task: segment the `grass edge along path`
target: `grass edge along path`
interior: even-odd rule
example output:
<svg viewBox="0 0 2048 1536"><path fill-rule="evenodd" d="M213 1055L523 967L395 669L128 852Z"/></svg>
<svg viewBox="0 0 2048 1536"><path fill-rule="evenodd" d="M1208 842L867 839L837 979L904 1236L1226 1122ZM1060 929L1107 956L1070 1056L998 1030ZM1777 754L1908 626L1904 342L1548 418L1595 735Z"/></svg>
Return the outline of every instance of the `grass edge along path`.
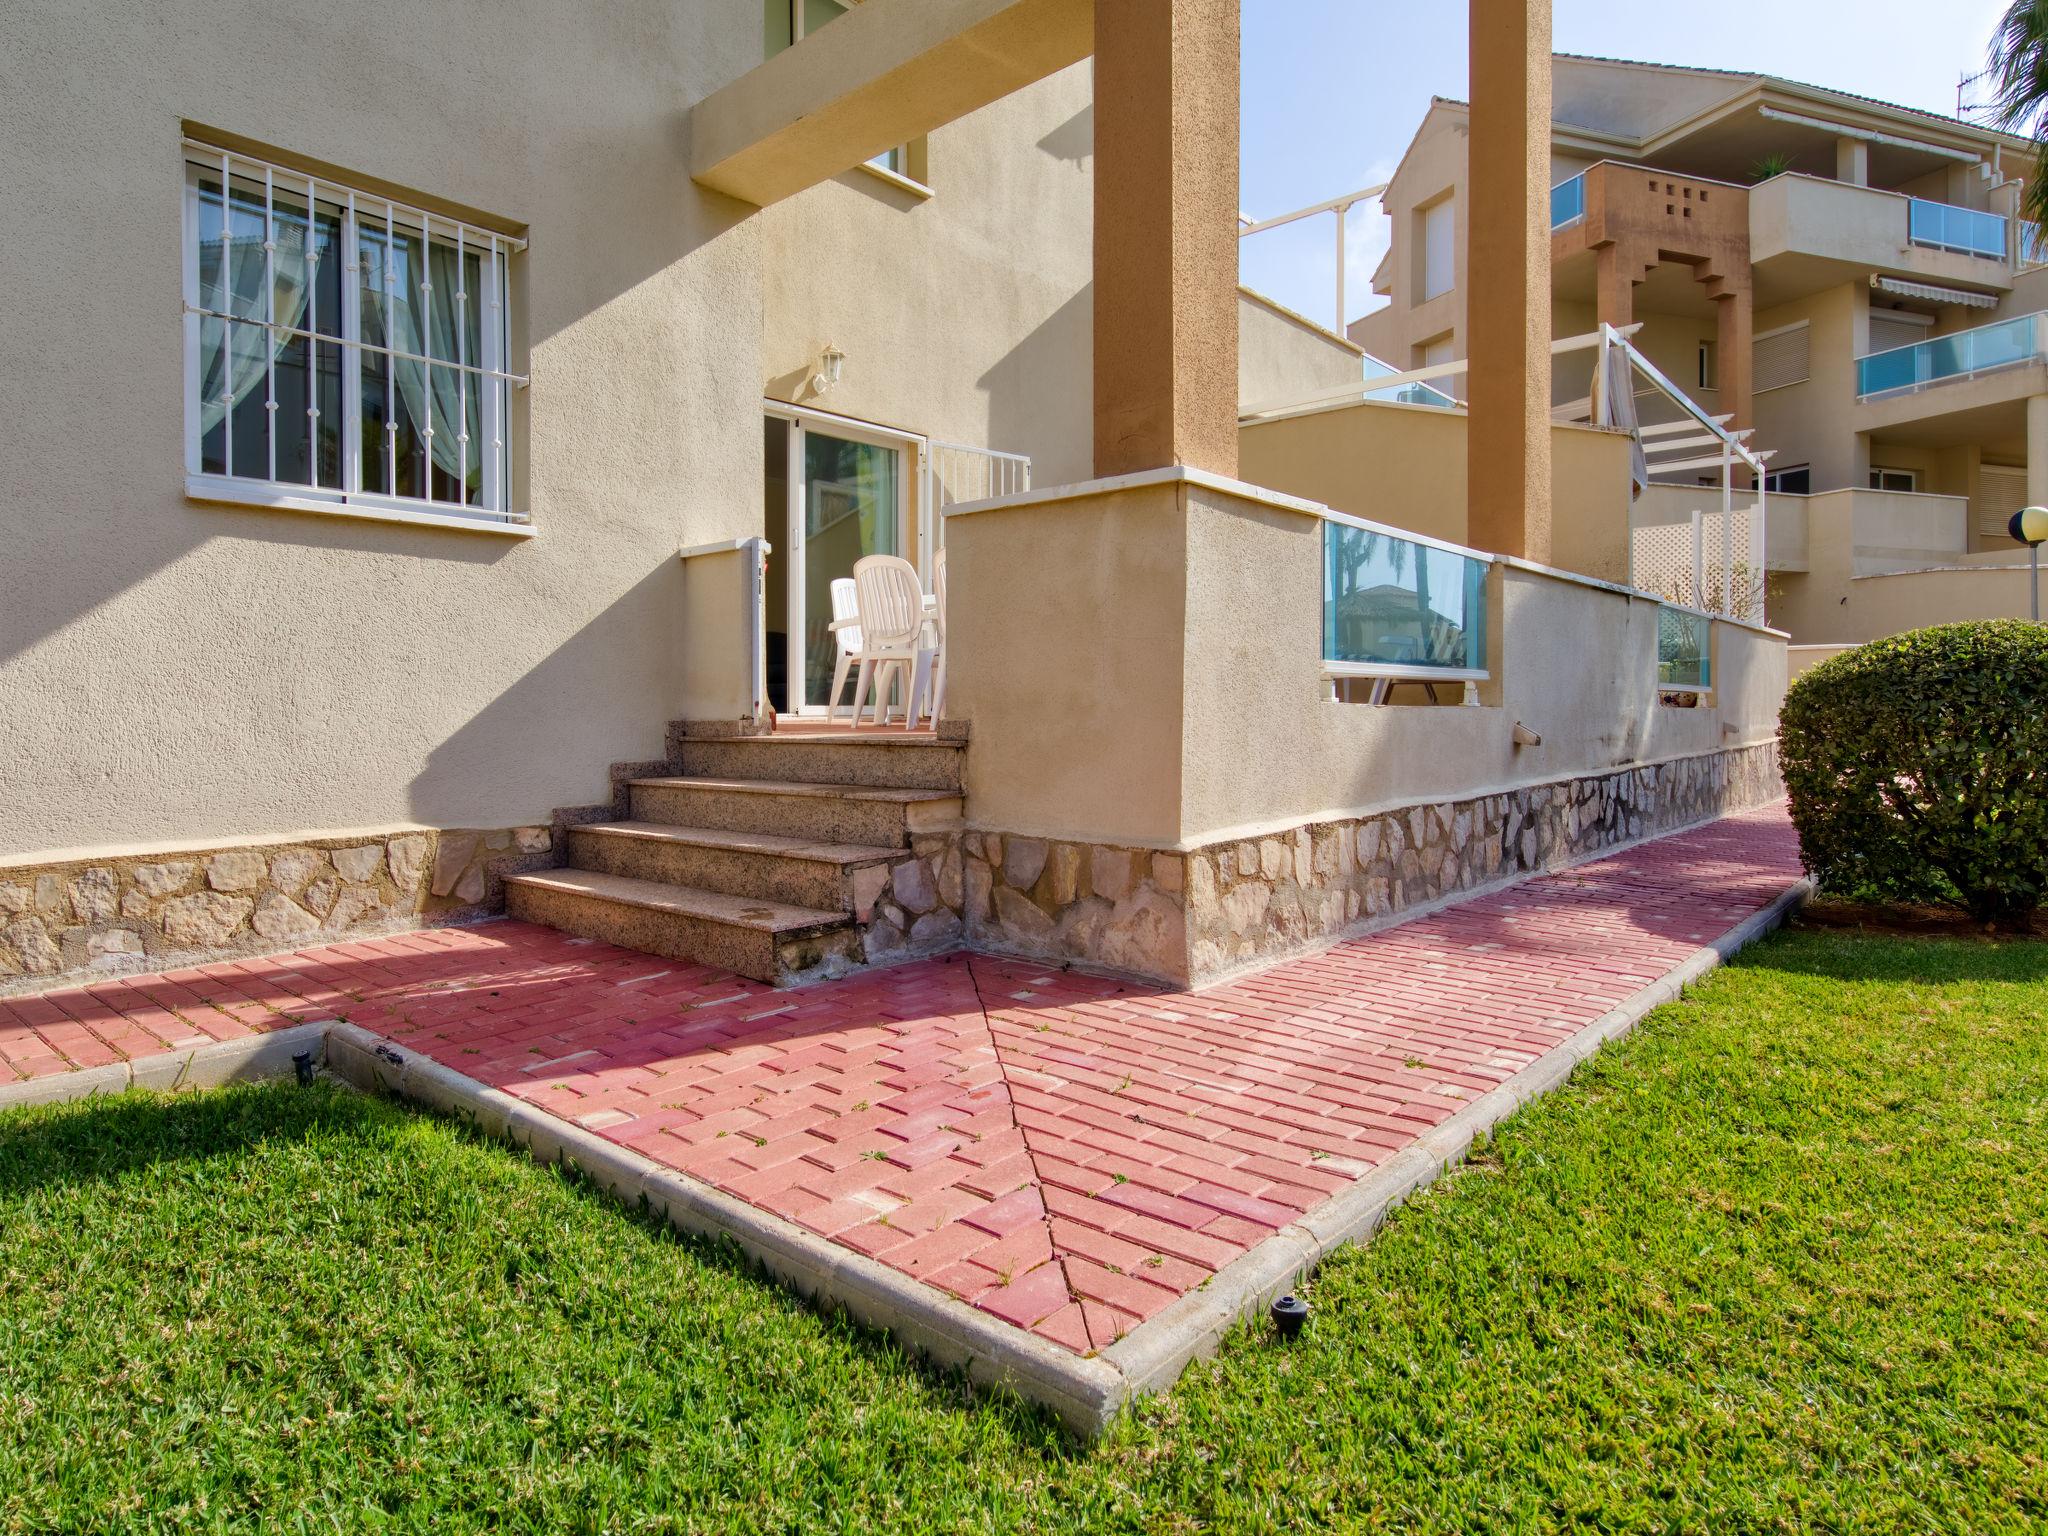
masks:
<svg viewBox="0 0 2048 1536"><path fill-rule="evenodd" d="M1318 1314L1291 1350L1250 1329L1089 1453L1073 1448L1040 1412L980 1398L907 1362L883 1340L815 1315L713 1245L685 1241L451 1124L329 1087L241 1089L169 1101L143 1096L0 1115L0 1528L1183 1531L1252 1529L2023 1530L2048 1518L2048 943L1905 940L1802 931L1760 944L1500 1129L1464 1171L1414 1201L1369 1248L1338 1254L1307 1287Z"/></svg>

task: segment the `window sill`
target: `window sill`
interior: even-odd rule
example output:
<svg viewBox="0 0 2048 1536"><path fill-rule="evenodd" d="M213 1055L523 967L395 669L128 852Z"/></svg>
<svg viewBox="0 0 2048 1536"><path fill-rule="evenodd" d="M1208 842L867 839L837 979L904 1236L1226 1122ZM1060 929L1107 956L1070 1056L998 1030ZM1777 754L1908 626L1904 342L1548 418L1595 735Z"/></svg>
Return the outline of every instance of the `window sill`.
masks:
<svg viewBox="0 0 2048 1536"><path fill-rule="evenodd" d="M309 491L302 494L205 475L187 475L185 492L189 500L270 510L315 513L358 520L416 525L521 539L533 537L537 531L528 520L511 521L494 516L441 512L394 502L344 498L338 493L330 497Z"/></svg>
<svg viewBox="0 0 2048 1536"><path fill-rule="evenodd" d="M930 199L934 194L934 189L928 185L885 167L862 161L859 169L921 200Z"/></svg>

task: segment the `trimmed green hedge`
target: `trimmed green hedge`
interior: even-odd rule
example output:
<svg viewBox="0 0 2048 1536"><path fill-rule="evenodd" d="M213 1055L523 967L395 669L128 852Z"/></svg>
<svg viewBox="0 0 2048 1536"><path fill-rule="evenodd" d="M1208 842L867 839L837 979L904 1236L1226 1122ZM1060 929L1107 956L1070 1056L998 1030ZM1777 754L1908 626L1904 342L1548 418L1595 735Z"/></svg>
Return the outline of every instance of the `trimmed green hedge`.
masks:
<svg viewBox="0 0 2048 1536"><path fill-rule="evenodd" d="M1873 642L1817 665L1791 684L1781 715L1782 766L1805 863L1823 891L1854 897L1961 904L1982 921L2012 926L2041 904L2048 887L2048 625L2002 620L1930 627Z"/></svg>

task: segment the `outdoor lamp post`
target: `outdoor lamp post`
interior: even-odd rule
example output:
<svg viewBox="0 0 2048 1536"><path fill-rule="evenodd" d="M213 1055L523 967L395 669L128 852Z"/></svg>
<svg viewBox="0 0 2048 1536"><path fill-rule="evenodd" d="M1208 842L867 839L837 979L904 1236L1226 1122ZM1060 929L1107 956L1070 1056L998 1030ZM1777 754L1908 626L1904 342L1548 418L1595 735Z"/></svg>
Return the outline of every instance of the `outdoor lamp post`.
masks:
<svg viewBox="0 0 2048 1536"><path fill-rule="evenodd" d="M2048 539L2048 507L2038 506L2024 507L2011 518L2008 527L2011 537L2029 546L2031 571L2030 602L2030 618L2038 623L2040 619L2039 584L2039 553L2042 542Z"/></svg>

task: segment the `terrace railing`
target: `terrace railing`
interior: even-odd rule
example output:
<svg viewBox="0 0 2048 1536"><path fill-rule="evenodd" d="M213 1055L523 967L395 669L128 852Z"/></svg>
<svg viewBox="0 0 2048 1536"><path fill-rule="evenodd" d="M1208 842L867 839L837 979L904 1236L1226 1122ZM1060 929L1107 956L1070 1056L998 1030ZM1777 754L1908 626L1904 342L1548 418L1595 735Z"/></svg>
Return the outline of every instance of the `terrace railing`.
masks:
<svg viewBox="0 0 2048 1536"><path fill-rule="evenodd" d="M1586 186L1583 172L1551 187L1550 199L1551 229L1556 230L1582 219L1586 212Z"/></svg>
<svg viewBox="0 0 2048 1536"><path fill-rule="evenodd" d="M1913 197L1908 208L1909 240L1912 244L2003 261L2008 258L2009 222L2003 215Z"/></svg>
<svg viewBox="0 0 2048 1536"><path fill-rule="evenodd" d="M2031 313L1867 355L1857 360L1858 396L1863 399L1904 392L2000 370L2048 360L2048 311Z"/></svg>
<svg viewBox="0 0 2048 1536"><path fill-rule="evenodd" d="M1711 644L1712 622L1708 613L1666 604L1658 608L1658 682L1661 690L1705 690L1711 686Z"/></svg>
<svg viewBox="0 0 2048 1536"><path fill-rule="evenodd" d="M1487 678L1487 555L1335 513L1326 513L1323 528L1323 655L1325 676L1332 678L1476 683Z"/></svg>

